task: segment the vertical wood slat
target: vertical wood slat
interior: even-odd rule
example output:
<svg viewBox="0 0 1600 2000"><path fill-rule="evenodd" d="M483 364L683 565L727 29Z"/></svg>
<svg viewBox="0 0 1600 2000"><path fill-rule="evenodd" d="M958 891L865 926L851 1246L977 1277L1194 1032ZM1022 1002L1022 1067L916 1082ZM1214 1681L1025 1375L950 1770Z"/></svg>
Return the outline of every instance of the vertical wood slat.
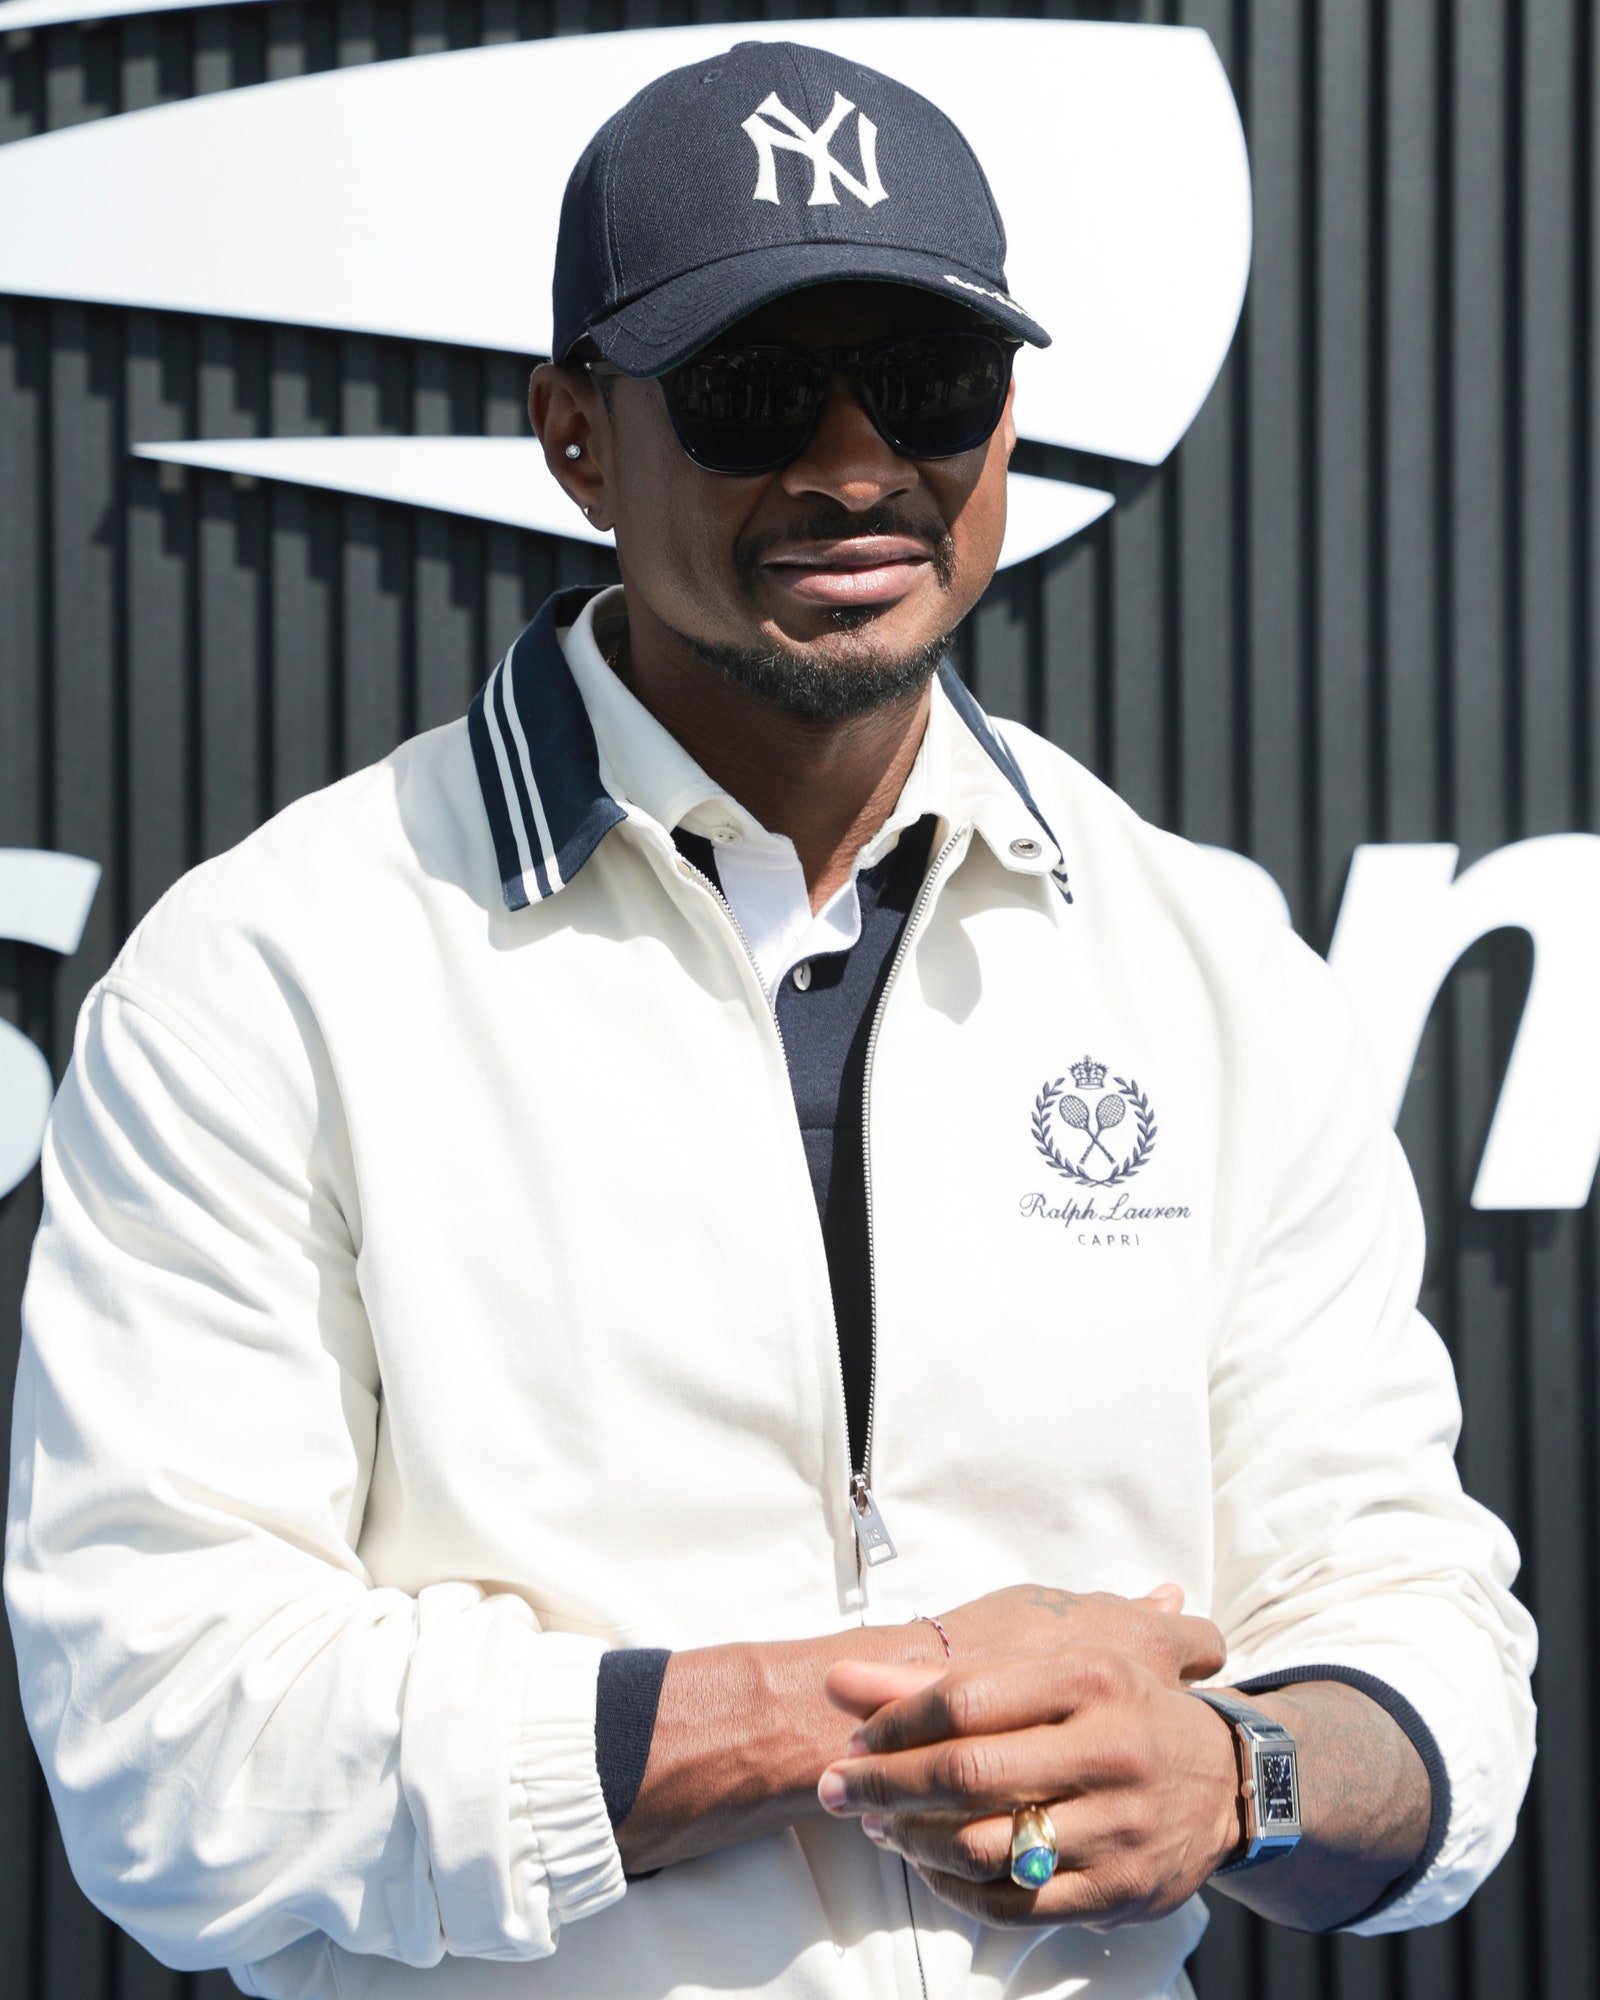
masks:
<svg viewBox="0 0 1600 2000"><path fill-rule="evenodd" d="M1384 767L1377 815L1386 838L1424 841L1442 835L1438 739L1434 717L1440 667L1439 570L1440 505L1439 440L1440 328L1440 102L1438 0L1389 0L1383 61L1385 181L1383 296L1384 377L1381 416L1384 444L1381 569Z"/></svg>
<svg viewBox="0 0 1600 2000"><path fill-rule="evenodd" d="M51 643L47 655L54 712L51 839L66 852L100 859L105 870L78 953L58 969L56 984L56 1046L67 1049L80 1000L120 943L122 906L120 798L123 776L119 530L121 502L120 331L111 316L63 304L51 308L49 439Z"/></svg>
<svg viewBox="0 0 1600 2000"><path fill-rule="evenodd" d="M1237 356L1228 362L1191 428L1171 472L1175 503L1170 556L1174 601L1168 608L1173 651L1175 768L1171 774L1174 818L1195 839L1230 848L1242 846L1246 833L1239 814L1242 716L1237 697L1239 636L1233 623L1238 595L1238 553L1234 531L1239 482L1234 457L1240 402ZM1178 23L1208 33L1237 96L1244 71L1242 8L1235 0L1183 0L1176 12Z"/></svg>
<svg viewBox="0 0 1600 2000"><path fill-rule="evenodd" d="M1520 462L1516 679L1519 828L1526 835L1567 829L1582 811L1570 748L1577 718L1577 693L1587 662L1578 648L1576 331L1573 252L1578 215L1577 0L1547 0L1520 13L1520 249L1517 395ZM1567 1604L1572 1612L1545 1631L1540 1698L1562 1721L1562 1756L1546 1761L1535 1803L1540 1835L1538 1893L1545 1989L1600 1987L1596 1908L1596 1834L1591 1804L1596 1745L1591 1699L1596 1628L1592 1579L1596 1567L1593 1450L1585 1434L1585 1389L1593 1375L1592 1311L1586 1312L1581 1219L1561 1214L1530 1233L1524 1309L1529 1384L1529 1520L1542 1602Z"/></svg>
<svg viewBox="0 0 1600 2000"><path fill-rule="evenodd" d="M477 593L473 552L478 536L446 515L420 515L416 525L414 621L416 652L416 727L432 728L460 714L482 674L475 609ZM448 434L461 428L464 363L436 348L419 355L415 388L415 429L421 434ZM444 7L430 5L418 15L429 24L423 34L429 45L444 32Z"/></svg>
<svg viewBox="0 0 1600 2000"><path fill-rule="evenodd" d="M1301 515L1306 446L1302 370L1304 261L1307 253L1301 212L1309 146L1302 113L1306 51L1304 9L1257 0L1250 10L1250 65L1242 104L1257 195L1252 271L1243 324L1249 416L1245 471L1248 483L1246 672L1248 677L1248 850L1275 875L1304 929L1309 888L1304 810L1297 786L1283 783L1282 746L1301 743L1304 702L1306 617Z"/></svg>
<svg viewBox="0 0 1600 2000"><path fill-rule="evenodd" d="M1165 668L1166 588L1169 580L1164 557L1164 481L1153 477L1141 483L1108 517L1105 580L1111 658L1108 712L1110 728L1108 780L1135 809L1160 823L1171 821L1171 772L1169 768Z"/></svg>
<svg viewBox="0 0 1600 2000"><path fill-rule="evenodd" d="M265 672L267 497L252 481L201 478L196 573L200 625L199 730L201 769L199 824L201 853L209 857L233 845L260 823L267 793L268 732ZM200 329L197 405L201 434L212 438L258 434L265 398L262 365L266 335L207 321Z"/></svg>
<svg viewBox="0 0 1600 2000"><path fill-rule="evenodd" d="M1446 621L1441 616L1440 557L1443 516L1439 454L1443 339L1441 205L1449 179L1440 159L1444 94L1438 0L1390 0L1379 12L1381 89L1374 107L1381 145L1381 265L1377 277L1381 364L1375 411L1382 437L1378 526L1375 726L1379 741L1371 837L1422 842L1444 834L1440 794L1442 761L1436 721ZM1452 1090L1438 1013L1423 1038L1400 1126L1426 1215L1451 1215L1456 1205L1455 1179L1447 1164ZM1452 2000L1462 1990L1464 1943L1460 1925L1446 1925L1399 1946L1406 2000ZM1425 1288L1423 1309L1448 1340L1454 1330L1436 1280ZM1448 1239L1434 1238L1432 1265L1448 1254Z"/></svg>
<svg viewBox="0 0 1600 2000"><path fill-rule="evenodd" d="M45 306L0 298L0 524L0 608L0 846L33 847L48 844L53 732L46 658L48 595L37 587L47 559L47 518L39 500L44 491L48 356ZM0 1854L0 1986L16 1981L18 1993L37 1991L43 1891L41 1830L47 1810L43 1785L26 1733L14 1675L0 1672ZM54 973L42 951L0 938L0 1020L41 1046L58 1074L64 1058L52 1039ZM9 1309L0 1315L0 1382L14 1380L20 1337L17 1315L8 1307L20 1297L41 1206L37 1172L0 1199L0 1294Z"/></svg>
<svg viewBox="0 0 1600 2000"><path fill-rule="evenodd" d="M963 643L986 700L1046 727L1152 813L1196 837L1247 845L1275 871L1319 943L1355 839L1460 839L1465 862L1521 833L1594 825L1600 721L1589 668L1600 454L1593 449L1593 272L1600 186L1588 125L1599 90L1594 30L1575 0L1192 0L1076 6L1064 11L1122 19L1200 20L1221 44L1244 113L1256 184L1256 266L1235 357L1177 456L1079 542L1005 579ZM495 654L550 584L605 571L605 557L478 525L132 465L121 450L135 436L511 426L520 402L502 358L413 354L398 343L318 340L148 316L83 314L83 344L46 361L42 331L55 309L0 303L1 839L38 845L52 799L110 864L99 904L120 931L189 860L239 837L278 803L459 708ZM1540 1694L1574 1753L1540 1768L1522 1839L1463 1919L1402 1942L1274 1938L1223 1906L1199 1957L1202 1998L1583 1991L1595 1980L1592 1657L1594 1583L1595 1217L1476 1217L1465 1207L1526 967L1525 950L1490 943L1462 967L1429 1027L1403 1121L1430 1222L1429 1303L1462 1362L1466 1480L1518 1530L1546 1630ZM200 90L510 35L661 22L654 0L583 9L564 0L339 0L336 6L229 7L0 43L0 139ZM83 1915L47 1832L0 1894L0 1989L164 1996L171 1978ZM110 949L96 933L68 969L0 942L0 1008L62 1059L74 992ZM36 1180L0 1203L0 1281L15 1298L36 1212ZM112 634L95 662L25 673L72 591L64 632ZM40 1884L47 1951L37 1967L4 1947L31 1922ZM32 1760L0 1709L0 1784ZM94 492L111 495L111 538L97 547L81 518ZM51 747L97 686L108 690L81 742ZM89 422L63 447L47 419L62 397ZM219 2000L227 1981L208 1974L185 1989ZM726 18L714 0L672 17Z"/></svg>
<svg viewBox="0 0 1600 2000"><path fill-rule="evenodd" d="M1315 89L1316 220L1311 274L1314 296L1315 481L1312 491L1316 793L1314 939L1328 936L1350 851L1372 821L1369 683L1375 658L1371 621L1372 426L1371 273L1373 263L1371 165L1373 137L1370 92L1375 60L1367 5L1321 6L1316 10Z"/></svg>
<svg viewBox="0 0 1600 2000"><path fill-rule="evenodd" d="M1468 862L1510 837L1505 690L1508 613L1506 478L1508 469L1506 277L1512 50L1507 10L1495 0L1482 0L1452 21L1449 255L1449 431L1452 623L1448 706L1441 733L1448 752L1445 798L1452 832ZM1454 1318L1458 1373L1467 1414L1460 1453L1463 1477L1488 1505L1519 1524L1525 1519L1519 1298L1522 1234L1503 1217L1469 1215L1464 1206L1494 1099L1485 1053L1497 1047L1495 954L1484 946L1469 954L1447 999L1454 1058L1452 1187L1456 1240ZM1535 1846L1525 1823L1524 1838L1468 1915L1478 1976L1495 1986L1522 1983L1534 1912L1529 1863ZM1524 1545L1531 1570L1538 1552Z"/></svg>
<svg viewBox="0 0 1600 2000"><path fill-rule="evenodd" d="M266 494L270 523L270 798L273 811L338 777L340 703L337 660L337 562L333 539L339 514L338 501L294 485L270 485ZM337 402L333 342L292 328L275 330L271 337L269 424L273 436L327 435Z"/></svg>
<svg viewBox="0 0 1600 2000"><path fill-rule="evenodd" d="M128 497L126 511L125 641L128 665L127 792L127 902L130 922L194 861L194 739L191 674L195 645L191 584L195 547L195 480L187 474L128 456L124 461ZM194 436L192 327L165 324L155 313L133 313L127 319L125 444Z"/></svg>

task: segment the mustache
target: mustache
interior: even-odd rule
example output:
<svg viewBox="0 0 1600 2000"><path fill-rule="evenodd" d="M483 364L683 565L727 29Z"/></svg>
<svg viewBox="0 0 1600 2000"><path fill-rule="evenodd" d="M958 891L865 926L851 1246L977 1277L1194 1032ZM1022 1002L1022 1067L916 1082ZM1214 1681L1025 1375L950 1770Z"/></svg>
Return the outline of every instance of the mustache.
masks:
<svg viewBox="0 0 1600 2000"><path fill-rule="evenodd" d="M746 589L754 587L761 564L768 552L782 544L794 541L846 541L874 536L902 536L927 546L937 582L947 588L953 580L955 564L954 538L943 521L930 522L888 502L862 512L854 512L839 506L820 506L791 522L782 532L765 535L742 546L737 555L737 570Z"/></svg>

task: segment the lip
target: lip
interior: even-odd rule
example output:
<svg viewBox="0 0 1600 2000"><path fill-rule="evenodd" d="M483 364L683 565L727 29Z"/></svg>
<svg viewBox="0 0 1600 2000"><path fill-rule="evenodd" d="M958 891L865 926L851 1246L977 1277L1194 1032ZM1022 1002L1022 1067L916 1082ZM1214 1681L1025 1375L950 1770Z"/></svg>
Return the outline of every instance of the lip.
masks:
<svg viewBox="0 0 1600 2000"><path fill-rule="evenodd" d="M811 603L853 606L894 603L908 595L932 569L934 559L926 543L906 536L858 536L833 541L780 544L765 555L761 567L788 593Z"/></svg>

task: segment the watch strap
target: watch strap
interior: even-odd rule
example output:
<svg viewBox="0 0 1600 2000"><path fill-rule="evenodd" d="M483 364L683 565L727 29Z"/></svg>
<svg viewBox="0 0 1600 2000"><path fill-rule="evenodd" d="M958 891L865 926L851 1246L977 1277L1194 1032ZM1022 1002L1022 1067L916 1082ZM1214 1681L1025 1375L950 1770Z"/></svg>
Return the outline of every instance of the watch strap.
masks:
<svg viewBox="0 0 1600 2000"><path fill-rule="evenodd" d="M1261 1865L1292 1851L1300 1839L1298 1762L1293 1734L1283 1725L1255 1706L1212 1690L1192 1688L1188 1691L1221 1714L1231 1725L1234 1738L1241 1827L1240 1846L1233 1857L1213 1872L1213 1878ZM1291 1826L1268 1833L1260 1822L1260 1784L1256 1754L1258 1749L1286 1754L1294 1761L1294 1800L1296 1817Z"/></svg>

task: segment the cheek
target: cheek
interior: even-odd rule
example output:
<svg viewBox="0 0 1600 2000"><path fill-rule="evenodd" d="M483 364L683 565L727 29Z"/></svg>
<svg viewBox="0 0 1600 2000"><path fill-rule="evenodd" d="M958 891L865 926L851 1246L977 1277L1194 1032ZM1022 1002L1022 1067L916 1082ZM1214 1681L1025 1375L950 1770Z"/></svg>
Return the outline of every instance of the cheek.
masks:
<svg viewBox="0 0 1600 2000"><path fill-rule="evenodd" d="M620 562L628 585L679 631L705 632L714 627L714 607L733 599L736 582L732 553L742 518L732 490L707 484L712 478L687 462L668 426L664 436L631 434L616 466L615 526Z"/></svg>
<svg viewBox="0 0 1600 2000"><path fill-rule="evenodd" d="M931 480L955 545L958 574L964 578L981 574L985 585L997 561L1005 531L1007 508L1007 453L998 431L981 453L976 452L946 463Z"/></svg>

